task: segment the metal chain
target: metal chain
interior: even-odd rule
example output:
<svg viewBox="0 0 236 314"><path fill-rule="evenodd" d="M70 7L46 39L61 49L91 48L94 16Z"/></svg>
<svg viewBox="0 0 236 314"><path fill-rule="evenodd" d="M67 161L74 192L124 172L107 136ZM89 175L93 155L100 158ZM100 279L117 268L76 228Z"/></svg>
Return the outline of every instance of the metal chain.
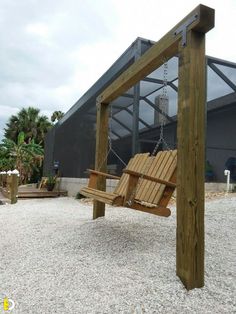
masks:
<svg viewBox="0 0 236 314"><path fill-rule="evenodd" d="M160 108L161 112L160 122L160 134L159 139L156 144L152 153L151 156L155 156L159 147L162 142L167 149L167 150L171 150L170 149L164 137L164 133L165 119L164 112L163 108L167 106L168 100L168 93L167 89L168 83L168 62L165 58L164 60L163 71L163 85L161 99L162 104L161 104Z"/></svg>
<svg viewBox="0 0 236 314"><path fill-rule="evenodd" d="M111 151L121 162L125 166L127 165L122 159L115 151L112 147L112 140L111 136L112 132L112 118L113 114L112 109L112 103L110 106L110 113L108 125L108 149L107 153L102 162L100 168L99 166L99 171L100 171L102 167L107 160L108 156L110 153Z"/></svg>
<svg viewBox="0 0 236 314"><path fill-rule="evenodd" d="M162 101L160 108L161 112L160 125L160 133L159 138L156 144L152 153L151 152L151 157L155 156L160 145L162 143L166 146L167 150L171 150L170 149L167 143L164 138L164 134L165 118L164 113L165 113L163 109L167 106L168 98L167 86L168 84L168 60L164 59L163 62L164 62L163 69L163 85L161 97L161 103ZM137 184L126 203L130 206L132 205L132 200L133 200L137 190L140 185L143 178L146 173L146 171L150 168L151 158L148 158L142 174L139 179Z"/></svg>
<svg viewBox="0 0 236 314"><path fill-rule="evenodd" d="M112 123L113 111L112 113L113 108L112 107L112 103L110 106L110 112L109 127L109 135L108 139L109 143L109 150L113 152L113 153L121 162L125 166L127 165L122 159L115 151L112 147L112 141L111 137L112 131Z"/></svg>

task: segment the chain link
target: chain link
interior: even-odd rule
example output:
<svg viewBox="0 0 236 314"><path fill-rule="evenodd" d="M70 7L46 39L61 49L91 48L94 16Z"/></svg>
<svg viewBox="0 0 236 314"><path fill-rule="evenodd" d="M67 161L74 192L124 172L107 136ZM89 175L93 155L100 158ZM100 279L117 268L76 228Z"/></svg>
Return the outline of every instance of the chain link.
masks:
<svg viewBox="0 0 236 314"><path fill-rule="evenodd" d="M113 114L112 109L112 103L110 106L110 113L108 125L108 149L107 153L102 162L100 167L99 167L98 171L100 171L102 167L105 163L106 162L108 157L111 151L118 159L119 159L124 166L128 165L122 160L122 159L115 151L112 147L112 140L111 136L112 132L112 118Z"/></svg>
<svg viewBox="0 0 236 314"><path fill-rule="evenodd" d="M166 150L170 150L170 149L167 143L164 138L164 128L166 121L165 113L164 109L168 104L168 94L167 90L168 80L168 60L164 59L163 62L164 62L163 67L163 84L162 93L160 97L160 107L159 109L161 110L160 115L160 133L159 138L151 154L151 157L155 156L159 147L161 143L168 149ZM126 203L130 206L132 205L132 202L135 196L136 192L142 181L142 179L146 173L146 171L150 168L150 164L152 159L150 158L149 157L140 177L136 186L131 195Z"/></svg>
<svg viewBox="0 0 236 314"><path fill-rule="evenodd" d="M164 137L164 127L166 123L165 111L164 110L168 104L168 93L167 89L168 83L168 63L166 59L164 59L163 72L163 83L162 94L160 98L160 102L161 104L159 109L161 110L160 117L160 134L159 139L156 144L152 153L151 156L155 156L159 147L161 143L168 149L166 150L170 150L170 148L167 143Z"/></svg>

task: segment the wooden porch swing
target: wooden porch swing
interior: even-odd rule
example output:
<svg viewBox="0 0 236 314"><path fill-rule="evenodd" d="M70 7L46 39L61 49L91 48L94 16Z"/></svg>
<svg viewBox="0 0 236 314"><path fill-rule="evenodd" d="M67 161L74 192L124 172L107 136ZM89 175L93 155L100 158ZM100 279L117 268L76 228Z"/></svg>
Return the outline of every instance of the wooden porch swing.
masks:
<svg viewBox="0 0 236 314"><path fill-rule="evenodd" d="M114 176L100 171L90 170L90 177L88 187L83 188L80 190L80 194L93 199L110 205L123 206L161 216L168 217L171 213L169 208L166 207L175 189L176 185L177 152L176 150L159 152L156 156L149 156L149 153L137 154L132 158L130 160L121 177ZM113 193L96 189L97 181L99 175L108 179L118 179L119 181Z"/></svg>
<svg viewBox="0 0 236 314"><path fill-rule="evenodd" d="M154 214L167 217L171 214L170 209L166 207L175 189L176 185L177 151L171 151L164 137L165 113L165 109L168 104L168 98L167 87L168 63L165 59L163 70L163 83L162 94L160 98L160 135L158 139L151 155L149 153L137 154L130 160L121 177L112 176L103 172L90 170L90 178L88 186L80 191L82 195L107 204L126 207ZM115 189L112 193L97 189L97 180L99 176L112 179L120 179ZM109 149L107 155L104 159L105 163L110 152L112 152L125 164L119 155L112 147L112 142L111 138L112 130L112 106L110 107L109 140ZM168 149L155 155L161 143Z"/></svg>

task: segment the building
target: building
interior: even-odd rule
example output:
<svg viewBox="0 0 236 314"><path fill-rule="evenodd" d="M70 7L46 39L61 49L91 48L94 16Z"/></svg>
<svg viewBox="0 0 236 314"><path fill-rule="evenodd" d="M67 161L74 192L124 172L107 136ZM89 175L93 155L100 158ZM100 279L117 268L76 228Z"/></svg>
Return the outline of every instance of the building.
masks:
<svg viewBox="0 0 236 314"><path fill-rule="evenodd" d="M108 169L114 173L120 173L123 167L123 161L127 162L134 153L147 151L152 152L160 136L161 107L160 99L163 95L163 80L166 87L164 96L168 99L164 114L165 125L163 129L165 140L171 149L177 146L176 128L177 124L178 63L178 56L169 59L167 65L163 65L111 103L110 120L110 137L115 154L111 152L108 157ZM59 162L59 171L63 177L72 178L82 178L87 176L87 168L94 168L96 121L96 98L102 91L106 87L152 46L154 42L142 38L138 38L84 95L83 95L46 136L45 147L44 176L54 172L54 162ZM215 58L206 56L207 78L206 133L206 157L213 171L213 176L208 179L218 182L225 181L224 174L225 164L230 157L236 157L236 64Z"/></svg>

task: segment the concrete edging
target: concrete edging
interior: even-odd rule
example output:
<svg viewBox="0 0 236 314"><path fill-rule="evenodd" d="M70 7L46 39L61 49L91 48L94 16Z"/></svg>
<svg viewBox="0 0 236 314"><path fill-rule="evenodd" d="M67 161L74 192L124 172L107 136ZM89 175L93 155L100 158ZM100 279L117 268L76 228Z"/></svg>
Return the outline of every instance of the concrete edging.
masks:
<svg viewBox="0 0 236 314"><path fill-rule="evenodd" d="M62 177L61 180L60 184L60 188L68 191L68 196L75 197L81 188L82 188L88 185L88 178L72 178ZM208 192L225 192L226 190L226 183L205 183L205 191ZM119 180L109 179L107 181L107 191L112 192L114 189L118 181ZM233 184L231 184L231 189L233 186Z"/></svg>

